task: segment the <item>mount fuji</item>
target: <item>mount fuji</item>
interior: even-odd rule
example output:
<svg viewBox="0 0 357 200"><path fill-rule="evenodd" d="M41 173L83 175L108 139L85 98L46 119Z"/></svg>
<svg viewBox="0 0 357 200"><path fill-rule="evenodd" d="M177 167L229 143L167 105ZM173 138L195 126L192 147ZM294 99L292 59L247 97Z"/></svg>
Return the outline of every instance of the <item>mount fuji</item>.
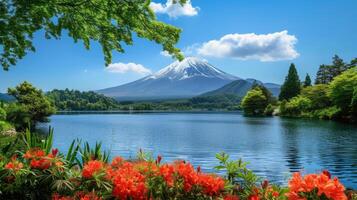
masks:
<svg viewBox="0 0 357 200"><path fill-rule="evenodd" d="M215 67L204 60L193 57L186 57L182 62L177 61L160 70L156 73L130 83L97 91L99 93L122 100L138 100L143 99L148 100L157 99L184 98L196 96L209 91L214 90L222 86L235 80L240 80L240 78L229 74Z"/></svg>

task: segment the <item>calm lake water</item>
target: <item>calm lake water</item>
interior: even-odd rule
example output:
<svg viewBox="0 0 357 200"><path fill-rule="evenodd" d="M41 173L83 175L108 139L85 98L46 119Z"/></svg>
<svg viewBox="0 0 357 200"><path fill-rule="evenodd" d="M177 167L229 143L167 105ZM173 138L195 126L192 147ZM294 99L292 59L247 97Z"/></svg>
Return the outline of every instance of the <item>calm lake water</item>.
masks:
<svg viewBox="0 0 357 200"><path fill-rule="evenodd" d="M270 118L252 118L244 117L238 113L143 113L139 114L94 114L56 115L52 116L50 125L55 129L54 146L59 147L62 151L66 150L73 139L79 138L88 141L93 144L97 141L102 141L105 149L111 151L111 156L120 155L127 158L133 158L140 148L163 156L165 161L170 161L178 159L186 159L196 166L200 165L205 172L214 172L213 167L218 164L214 154L223 151L230 154L233 159L241 158L250 163L248 167L260 176L268 178L277 183L286 182L292 172L300 171L304 173L319 172L324 169L328 169L333 175L338 176L347 187L357 189L357 126L326 121L310 120L284 119L278 117Z"/></svg>

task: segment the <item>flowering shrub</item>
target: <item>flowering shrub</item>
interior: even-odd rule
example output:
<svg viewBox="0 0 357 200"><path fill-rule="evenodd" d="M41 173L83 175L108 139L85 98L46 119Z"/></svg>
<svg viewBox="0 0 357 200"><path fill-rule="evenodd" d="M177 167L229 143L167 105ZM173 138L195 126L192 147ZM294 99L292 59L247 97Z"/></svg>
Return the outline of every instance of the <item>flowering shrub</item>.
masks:
<svg viewBox="0 0 357 200"><path fill-rule="evenodd" d="M343 185L338 181L337 177L331 179L330 172L324 171L320 174L310 174L303 177L298 173L294 173L292 178L289 182L289 187L290 191L285 195L291 200L317 199L347 200L347 196L345 194L345 189Z"/></svg>
<svg viewBox="0 0 357 200"><path fill-rule="evenodd" d="M38 147L28 149L25 153L13 156L7 160L6 158L0 159L0 199L41 199L64 200L96 200L109 199L128 200L176 199L243 200L312 200L316 199L335 200L347 200L344 186L335 178L331 178L330 174L326 171L320 174L310 174L303 177L298 173L294 173L288 184L288 188L283 188L271 184L266 180L257 185L257 177L245 167L245 163L241 161L229 161L228 155L224 154L216 155L221 164L216 168L226 170L227 175L223 177L213 174L208 174L201 171L199 166L196 170L190 163L183 161L178 161L171 163L161 163L162 157L160 156L155 160L140 156L138 160L126 160L120 157L115 157L110 164L104 156L83 155L87 158L92 158L83 163L73 163L75 155L73 151L69 151L71 156L64 156L55 149L46 151ZM94 151L85 151L98 154L98 149ZM356 195L350 194L351 199Z"/></svg>

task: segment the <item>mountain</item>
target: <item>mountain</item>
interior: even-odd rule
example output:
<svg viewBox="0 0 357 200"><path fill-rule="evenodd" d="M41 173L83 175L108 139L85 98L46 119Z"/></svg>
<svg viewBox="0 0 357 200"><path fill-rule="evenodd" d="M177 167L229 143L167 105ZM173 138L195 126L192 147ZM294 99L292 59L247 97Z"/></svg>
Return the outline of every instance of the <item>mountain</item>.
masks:
<svg viewBox="0 0 357 200"><path fill-rule="evenodd" d="M11 96L7 94L1 93L0 94L0 101L11 101L15 99Z"/></svg>
<svg viewBox="0 0 357 200"><path fill-rule="evenodd" d="M214 90L235 80L242 80L237 77L224 72L213 66L204 60L192 57L186 57L182 62L177 61L160 70L156 73L143 78L136 81L119 86L96 91L107 96L118 98L120 100L142 100L159 99L186 98L196 96L206 92Z"/></svg>
<svg viewBox="0 0 357 200"><path fill-rule="evenodd" d="M241 97L245 96L245 95L252 87L254 83L255 82L263 85L272 92L273 96L278 96L280 91L280 85L272 83L263 83L260 81L253 79L245 79L247 80L240 79L242 80L237 80L227 84L215 90L203 94L200 96L214 96L228 94L234 94Z"/></svg>

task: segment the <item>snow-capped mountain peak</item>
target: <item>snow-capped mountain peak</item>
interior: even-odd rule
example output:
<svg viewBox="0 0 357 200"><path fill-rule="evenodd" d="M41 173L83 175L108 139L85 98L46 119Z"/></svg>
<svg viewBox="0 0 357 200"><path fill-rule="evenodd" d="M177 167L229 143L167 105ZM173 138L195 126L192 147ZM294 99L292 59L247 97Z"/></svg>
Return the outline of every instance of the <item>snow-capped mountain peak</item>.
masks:
<svg viewBox="0 0 357 200"><path fill-rule="evenodd" d="M221 79L235 80L239 78L233 76L222 71L216 68L210 64L205 60L194 57L188 57L181 61L176 61L152 75L147 77L146 79L155 79L166 78L172 80L182 80L195 77L220 78Z"/></svg>

